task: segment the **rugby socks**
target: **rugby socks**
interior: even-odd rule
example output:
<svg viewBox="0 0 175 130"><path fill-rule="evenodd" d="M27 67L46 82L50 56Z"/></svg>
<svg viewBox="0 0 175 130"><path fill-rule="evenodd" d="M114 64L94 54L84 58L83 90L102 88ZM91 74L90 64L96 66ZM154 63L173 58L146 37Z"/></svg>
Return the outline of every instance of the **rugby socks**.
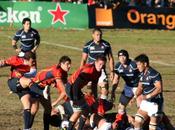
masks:
<svg viewBox="0 0 175 130"><path fill-rule="evenodd" d="M73 130L73 129L75 122L69 121L69 128L68 126L67 130Z"/></svg>
<svg viewBox="0 0 175 130"><path fill-rule="evenodd" d="M84 125L86 121L86 119L81 116L79 119L79 123L78 130L83 130Z"/></svg>
<svg viewBox="0 0 175 130"><path fill-rule="evenodd" d="M31 129L34 121L34 119L35 115L32 115L31 113L30 122L30 127Z"/></svg>
<svg viewBox="0 0 175 130"><path fill-rule="evenodd" d="M24 109L23 113L24 123L24 129L30 129L31 127L30 126L30 122L31 114L30 109Z"/></svg>
<svg viewBox="0 0 175 130"><path fill-rule="evenodd" d="M38 84L34 83L30 86L30 90L33 92L43 96L43 90L38 87Z"/></svg>
<svg viewBox="0 0 175 130"><path fill-rule="evenodd" d="M51 118L50 114L44 113L43 117L44 129L45 130L49 130L50 118Z"/></svg>

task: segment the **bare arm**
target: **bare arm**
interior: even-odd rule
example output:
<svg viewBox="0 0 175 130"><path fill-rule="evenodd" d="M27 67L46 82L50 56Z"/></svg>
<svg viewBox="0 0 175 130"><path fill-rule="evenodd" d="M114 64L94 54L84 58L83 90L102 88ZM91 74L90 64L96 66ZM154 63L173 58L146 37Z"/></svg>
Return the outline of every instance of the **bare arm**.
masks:
<svg viewBox="0 0 175 130"><path fill-rule="evenodd" d="M111 96L111 100L114 101L115 99L115 91L119 83L120 77L119 75L115 74L112 82L112 87Z"/></svg>
<svg viewBox="0 0 175 130"><path fill-rule="evenodd" d="M56 81L57 87L59 86L60 93L59 91L58 93L59 95L57 99L56 100L52 102L52 107L60 103L66 96L65 88L63 83L61 79L57 79Z"/></svg>
<svg viewBox="0 0 175 130"><path fill-rule="evenodd" d="M80 68L85 65L88 57L88 54L83 52L82 55L80 66Z"/></svg>
<svg viewBox="0 0 175 130"><path fill-rule="evenodd" d="M139 82L138 85L136 92L135 97L137 97L141 95L143 90L142 83Z"/></svg>
<svg viewBox="0 0 175 130"><path fill-rule="evenodd" d="M18 54L21 50L21 49L17 47L17 41L13 40L12 41L12 46Z"/></svg>
<svg viewBox="0 0 175 130"><path fill-rule="evenodd" d="M147 99L148 99L156 96L161 93L163 89L162 84L162 82L160 81L158 81L154 83L155 87L155 90L149 94L144 97Z"/></svg>
<svg viewBox="0 0 175 130"><path fill-rule="evenodd" d="M6 65L5 60L0 60L0 67L4 67L8 65L7 64Z"/></svg>
<svg viewBox="0 0 175 130"><path fill-rule="evenodd" d="M113 81L114 75L114 59L112 53L112 52L108 54L109 62L110 76L111 81Z"/></svg>

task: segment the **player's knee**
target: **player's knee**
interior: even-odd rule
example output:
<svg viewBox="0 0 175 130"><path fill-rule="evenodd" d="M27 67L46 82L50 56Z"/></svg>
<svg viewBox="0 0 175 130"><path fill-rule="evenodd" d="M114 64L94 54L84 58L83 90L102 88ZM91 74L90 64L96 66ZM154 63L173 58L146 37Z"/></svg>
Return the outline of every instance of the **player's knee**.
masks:
<svg viewBox="0 0 175 130"><path fill-rule="evenodd" d="M157 124L152 122L150 122L149 127L150 130L157 130Z"/></svg>
<svg viewBox="0 0 175 130"><path fill-rule="evenodd" d="M135 122L140 125L142 125L144 123L145 119L142 115L138 114L136 114L135 117Z"/></svg>

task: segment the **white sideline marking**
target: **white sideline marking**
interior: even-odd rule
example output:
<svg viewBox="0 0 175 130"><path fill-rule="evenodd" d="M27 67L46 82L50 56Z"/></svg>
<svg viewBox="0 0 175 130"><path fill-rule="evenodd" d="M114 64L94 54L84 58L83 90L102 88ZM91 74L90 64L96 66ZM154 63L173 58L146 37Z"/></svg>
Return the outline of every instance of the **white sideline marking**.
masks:
<svg viewBox="0 0 175 130"><path fill-rule="evenodd" d="M56 43L52 43L45 41L41 41L41 43L43 43L47 45L50 45L59 47L66 48L78 51L82 51L82 49L77 47L70 46ZM165 63L161 61L154 61L150 60L151 63L153 63L166 66L171 67L175 67L175 65L173 64ZM3 35L6 37L7 37L11 39L11 36L7 35ZM115 57L117 57L116 55ZM133 59L133 58L132 57L132 59Z"/></svg>

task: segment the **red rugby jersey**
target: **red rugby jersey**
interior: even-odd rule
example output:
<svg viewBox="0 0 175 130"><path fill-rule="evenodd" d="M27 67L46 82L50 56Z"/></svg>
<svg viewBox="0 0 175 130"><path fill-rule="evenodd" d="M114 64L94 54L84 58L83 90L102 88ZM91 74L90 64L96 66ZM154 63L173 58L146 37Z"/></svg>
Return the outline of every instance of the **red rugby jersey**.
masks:
<svg viewBox="0 0 175 130"><path fill-rule="evenodd" d="M25 73L26 73L30 71L30 66L29 65L25 65L24 60L24 59L17 56L13 56L5 60L5 64L9 66L11 66L11 72L10 77L13 78L19 78L23 76L24 74Z"/></svg>
<svg viewBox="0 0 175 130"><path fill-rule="evenodd" d="M46 69L44 69L38 72L34 78L33 79L34 82L38 83L41 87L45 87L46 85L50 85L54 83L55 83L55 87L60 91L62 90L59 90L64 88L60 88L58 84L56 83L56 79L61 79L65 85L66 81L67 83L67 79L68 75L67 72L63 70L59 65L57 68L57 65L54 65Z"/></svg>
<svg viewBox="0 0 175 130"><path fill-rule="evenodd" d="M78 79L78 78L83 72L84 76L83 79L84 79L82 83L79 84L79 86L76 86L81 89L82 88L86 85L87 85L88 82L91 81L95 83L97 83L100 76L101 76L101 72L98 72L96 69L94 64L86 64L81 68L79 69L71 75L68 81L71 85L75 83L76 79Z"/></svg>

